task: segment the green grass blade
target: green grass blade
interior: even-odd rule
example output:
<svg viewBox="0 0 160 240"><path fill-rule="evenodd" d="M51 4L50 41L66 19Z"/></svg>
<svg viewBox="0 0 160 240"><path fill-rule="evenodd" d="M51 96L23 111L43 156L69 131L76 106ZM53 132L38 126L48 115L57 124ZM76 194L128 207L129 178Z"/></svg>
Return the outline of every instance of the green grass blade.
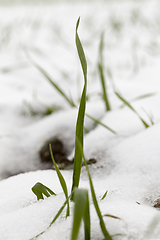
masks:
<svg viewBox="0 0 160 240"><path fill-rule="evenodd" d="M158 93L155 92L153 93L149 93L142 95L136 97L130 100L131 102L134 101L140 100L146 98L154 96Z"/></svg>
<svg viewBox="0 0 160 240"><path fill-rule="evenodd" d="M150 115L144 108L141 109L144 111L151 123L151 125L154 125L153 117L151 113Z"/></svg>
<svg viewBox="0 0 160 240"><path fill-rule="evenodd" d="M78 236L80 226L82 218L84 220L85 238L85 240L90 240L90 219L89 204L88 191L85 189L76 189L74 193L74 200L75 204L74 211L73 225L71 237L71 240L76 240Z"/></svg>
<svg viewBox="0 0 160 240"><path fill-rule="evenodd" d="M102 232L106 240L112 240L112 239L107 230L105 224L103 220L103 217L100 210L96 196L95 191L93 185L93 184L89 170L87 163L87 162L83 153L83 150L82 146L78 140L77 141L79 147L79 151L81 151L82 153L83 158L85 166L86 166L86 168L88 175L89 181L91 192L93 203L98 216L99 217L100 225Z"/></svg>
<svg viewBox="0 0 160 240"><path fill-rule="evenodd" d="M87 192L86 208L85 209L84 220L84 224L85 236L85 240L90 240L90 230L91 232L90 225L90 214L89 201L89 197Z"/></svg>
<svg viewBox="0 0 160 240"><path fill-rule="evenodd" d="M89 179L90 186L91 192L92 197L94 206L96 210L97 214L99 218L101 229L106 240L112 240L112 239L107 230L104 222L103 219L98 203L95 192L93 185L93 184L89 170L88 166L85 159L84 154L83 156L84 162L86 167Z"/></svg>
<svg viewBox="0 0 160 240"><path fill-rule="evenodd" d="M108 191L108 189L103 195L100 200L104 200L107 195Z"/></svg>
<svg viewBox="0 0 160 240"><path fill-rule="evenodd" d="M128 101L124 99L121 95L116 92L115 93L120 100L124 102L124 104L130 108L139 118L142 122L145 127L148 128L149 126L141 117L138 113L139 112L135 112L137 111L132 107Z"/></svg>
<svg viewBox="0 0 160 240"><path fill-rule="evenodd" d="M107 217L108 217L120 220L122 219L118 217L110 214L106 214L102 216Z"/></svg>
<svg viewBox="0 0 160 240"><path fill-rule="evenodd" d="M87 117L91 119L98 124L102 125L104 127L110 131L115 134L117 134L114 130L109 127L98 120L94 118L88 114L85 114Z"/></svg>
<svg viewBox="0 0 160 240"><path fill-rule="evenodd" d="M79 24L80 18L79 18L76 25L76 45L78 53L79 58L81 63L82 68L84 77L84 86L81 98L80 103L77 120L76 127L75 147L74 164L73 179L72 190L73 192L74 188L79 186L79 182L81 170L82 162L82 153L83 152L79 151L79 147L77 142L77 138L80 143L81 143L83 149L83 138L84 124L84 120L86 104L86 98L87 80L87 64L83 48L81 43L77 32Z"/></svg>
<svg viewBox="0 0 160 240"><path fill-rule="evenodd" d="M154 96L158 93L155 92L154 93L150 93L138 96L129 100L131 102L133 102L143 99ZM121 106L121 108L125 106L125 104Z"/></svg>
<svg viewBox="0 0 160 240"><path fill-rule="evenodd" d="M87 63L84 51L80 40L78 35L78 31L77 33L78 29L80 20L80 17L79 17L76 24L76 45L78 53L82 68L85 81L86 83L87 81Z"/></svg>
<svg viewBox="0 0 160 240"><path fill-rule="evenodd" d="M50 195L56 195L53 191L41 183L39 182L37 182L32 188L33 193L37 196L37 200L44 199L43 194L47 197L50 197Z"/></svg>
<svg viewBox="0 0 160 240"><path fill-rule="evenodd" d="M75 107L75 105L72 100L70 100L64 92L55 82L56 81L53 81L46 71L32 59L31 58L27 53L27 56L29 60L32 64L33 65L39 70L42 74L52 85L59 93L63 98L65 98L66 101L73 107Z"/></svg>
<svg viewBox="0 0 160 240"><path fill-rule="evenodd" d="M68 204L69 200L70 199L73 192L70 194L70 195L63 204L61 208L59 210L50 224L48 228L51 227L51 226L58 218L67 204Z"/></svg>
<svg viewBox="0 0 160 240"><path fill-rule="evenodd" d="M106 111L112 110L111 109L110 104L108 98L106 86L105 81L104 73L103 58L104 42L104 34L102 31L101 38L99 49L99 56L98 69L100 77L102 87L103 95L104 103L105 101Z"/></svg>
<svg viewBox="0 0 160 240"><path fill-rule="evenodd" d="M102 87L103 93L103 98L105 103L106 109L106 111L112 110L111 109L108 98L107 93L106 87L104 74L103 65L99 63L98 66L99 73Z"/></svg>
<svg viewBox="0 0 160 240"><path fill-rule="evenodd" d="M48 230L52 225L58 218L64 209L68 202L71 197L71 196L73 193L73 191L63 204L61 208L59 210L50 224L47 228L47 229L43 231L34 237L29 240L35 240L33 239L37 238Z"/></svg>
<svg viewBox="0 0 160 240"><path fill-rule="evenodd" d="M66 183L58 167L57 166L57 165L54 158L51 146L51 144L49 144L49 147L52 160L57 174L62 188L65 195L66 199L68 199L68 192ZM70 215L69 204L69 200L67 203L67 208L66 217Z"/></svg>

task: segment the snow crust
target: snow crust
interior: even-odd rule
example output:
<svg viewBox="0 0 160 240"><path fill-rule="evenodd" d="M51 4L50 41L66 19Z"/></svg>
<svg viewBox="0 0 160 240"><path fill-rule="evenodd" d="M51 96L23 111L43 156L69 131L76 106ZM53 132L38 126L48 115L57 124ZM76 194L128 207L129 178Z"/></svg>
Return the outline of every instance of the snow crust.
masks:
<svg viewBox="0 0 160 240"><path fill-rule="evenodd" d="M55 223L48 230L47 228L66 199L54 170L46 170L46 166L40 160L39 151L46 142L52 138L57 138L62 141L68 152L70 160L74 155L74 144L77 109L71 107L32 64L28 57L28 55L48 72L52 78L74 101L78 105L83 85L82 71L78 59L74 42L75 26L76 20L81 16L79 32L87 58L88 66L88 99L86 112L114 130L118 134L114 134L100 125L96 125L91 119L85 117L85 128L89 131L85 134L84 143L84 151L87 159L94 158L98 161L89 167L102 214L113 215L121 219L104 217L107 229L115 240L127 240L160 239L160 213L154 206L155 201L160 197L160 180L159 176L160 162L160 79L160 70L159 66L160 52L159 24L160 18L159 9L160 1L114 1L86 3L55 3L51 5L0 7L1 42L0 49L0 188L0 239L11 240L29 240L41 232L46 231L37 238L44 240L57 239L61 240L70 239L72 226L74 204L71 202L71 215L66 220L64 211ZM105 31L105 46L104 53L106 82L109 99L112 110L106 112L102 96L102 92L97 69L98 53L101 31ZM31 189L36 182L40 182L52 189L57 195L37 201ZM104 238L102 234L92 200L90 195L91 223L91 239L99 240ZM146 129L141 121L134 112L115 96L112 86L113 80L116 87L123 97L129 101L134 108L150 127ZM80 186L89 190L89 184L86 169L82 167ZM72 185L72 170L62 170L69 192ZM59 110L49 115L45 115L46 107L58 106ZM100 198L108 190L106 198L100 202ZM82 227L78 239L84 239ZM139 99L137 98L149 93L153 95ZM107 68L112 72L112 80L107 73Z"/></svg>

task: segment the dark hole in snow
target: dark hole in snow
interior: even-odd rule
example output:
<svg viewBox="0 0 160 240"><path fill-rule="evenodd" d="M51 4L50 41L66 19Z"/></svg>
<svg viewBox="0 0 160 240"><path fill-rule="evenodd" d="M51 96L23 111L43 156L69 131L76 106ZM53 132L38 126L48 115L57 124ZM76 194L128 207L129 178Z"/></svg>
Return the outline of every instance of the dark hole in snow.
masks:
<svg viewBox="0 0 160 240"><path fill-rule="evenodd" d="M53 155L56 162L61 169L65 168L70 165L73 164L73 159L72 161L67 158L67 151L65 149L63 144L60 140L56 139L52 139L45 144L40 151L40 156L42 163L51 163L51 167L53 167L51 156L49 148L49 144L51 144Z"/></svg>
<svg viewBox="0 0 160 240"><path fill-rule="evenodd" d="M62 142L58 139L52 139L45 144L40 151L40 156L41 162L45 164L48 163L51 169L52 167L53 169L53 165L49 148L49 144L51 144L53 155L56 162L60 170L61 169L68 169L73 168L74 163L74 159L70 160L67 157L67 151L64 146ZM91 164L96 163L96 160L92 158L87 161L88 164Z"/></svg>

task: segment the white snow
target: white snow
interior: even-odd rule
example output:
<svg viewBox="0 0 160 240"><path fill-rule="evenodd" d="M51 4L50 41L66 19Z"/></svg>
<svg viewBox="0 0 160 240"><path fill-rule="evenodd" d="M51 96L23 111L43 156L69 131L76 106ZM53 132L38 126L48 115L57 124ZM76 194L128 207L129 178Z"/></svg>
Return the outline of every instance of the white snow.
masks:
<svg viewBox="0 0 160 240"><path fill-rule="evenodd" d="M79 35L86 54L88 65L88 86L87 93L89 97L87 104L86 112L114 130L118 134L114 134L100 125L95 125L91 119L85 117L85 128L89 130L84 136L84 151L86 159L95 158L98 162L89 166L97 197L102 214L111 214L121 219L104 217L107 230L115 240L127 240L160 239L160 212L154 206L155 201L160 197L160 180L159 176L160 162L160 70L159 66L160 58L160 43L159 30L160 14L159 10L160 4L158 0L149 1L110 1L65 3L60 2L48 5L0 7L0 181L0 240L29 240L43 231L45 232L36 239L48 240L55 239L61 240L70 239L72 226L74 203L71 203L71 215L66 220L64 211L53 225L47 229L65 200L56 172L52 169L46 170L47 166L40 161L39 151L46 142L53 138L57 138L62 141L71 160L74 155L74 143L77 112L77 108L71 108L65 100L32 64L28 59L27 54L36 62L47 71L52 78L78 106L83 84L83 78L80 64L78 59L74 40L76 20L81 16ZM112 110L106 113L102 96L102 92L97 69L98 51L101 31L105 31L105 45L104 56L106 81L109 98ZM90 195L91 223L91 239L99 240L104 238L99 225L99 220ZM31 190L36 182L40 182L52 189L57 195L38 201ZM147 130L137 115L120 101L114 93L112 87L113 82L121 94L150 126ZM80 186L89 190L89 183L86 168L82 167ZM72 183L72 170L61 170L70 193ZM58 106L59 110L49 115L44 116L47 107ZM83 227L80 229L79 239L84 239ZM154 95L139 99L135 99L149 93ZM107 68L112 72L112 81L107 73ZM106 198L100 202L100 198L108 191ZM154 124L152 125L148 115L152 118Z"/></svg>

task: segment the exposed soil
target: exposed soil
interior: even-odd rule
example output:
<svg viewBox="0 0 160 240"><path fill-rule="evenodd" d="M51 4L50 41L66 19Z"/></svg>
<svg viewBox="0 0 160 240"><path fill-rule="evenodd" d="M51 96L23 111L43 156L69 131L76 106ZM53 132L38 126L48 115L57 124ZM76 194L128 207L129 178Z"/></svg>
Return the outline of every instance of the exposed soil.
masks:
<svg viewBox="0 0 160 240"><path fill-rule="evenodd" d="M49 148L49 144L51 144L53 155L56 162L60 170L61 169L72 169L74 164L74 159L70 160L67 157L67 152L65 148L63 143L58 139L52 139L46 143L45 144L40 151L40 158L42 163L47 163L52 167L50 168L54 168L52 162L51 156ZM88 164L92 164L98 162L93 158L87 161Z"/></svg>

